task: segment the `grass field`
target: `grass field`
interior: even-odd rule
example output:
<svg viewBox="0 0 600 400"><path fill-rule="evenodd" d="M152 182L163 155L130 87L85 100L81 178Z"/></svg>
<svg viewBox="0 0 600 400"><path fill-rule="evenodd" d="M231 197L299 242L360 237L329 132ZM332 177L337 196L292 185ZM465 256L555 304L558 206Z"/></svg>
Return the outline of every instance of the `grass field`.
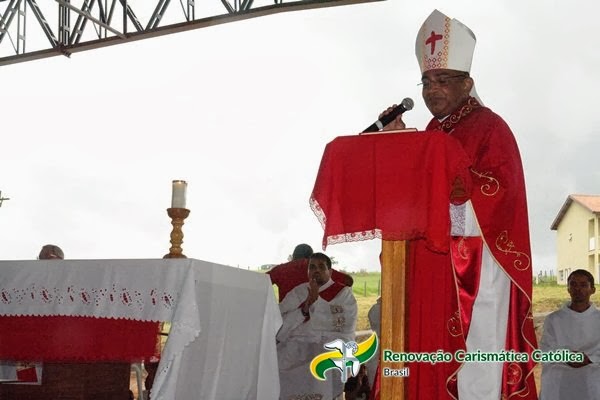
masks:
<svg viewBox="0 0 600 400"><path fill-rule="evenodd" d="M370 328L369 325L367 315L369 309L376 301L379 296L381 274L377 272L361 273L351 274L354 280L353 291L359 307L357 326L357 330L365 330ZM555 283L545 283L533 286L533 314L547 313L556 310L562 306L565 302L569 301L569 297L566 286L558 285ZM594 299L596 305L600 307L600 295L598 299Z"/></svg>
<svg viewBox="0 0 600 400"><path fill-rule="evenodd" d="M380 295L381 285L381 272L369 272L367 273L350 273L354 280L353 291L358 303L358 313L357 330L366 330L370 328L367 316L369 310L372 305L376 303L377 299ZM569 300L566 286L561 285L551 282L547 282L533 286L533 314L547 313L556 310ZM595 302L596 306L600 307L600 294L597 299L592 298Z"/></svg>
<svg viewBox="0 0 600 400"><path fill-rule="evenodd" d="M380 294L380 284L381 274L377 272L378 273L363 273L351 274L354 280L353 291L358 304L357 330L365 330L370 329L370 326L367 315L369 310L373 304L375 304Z"/></svg>

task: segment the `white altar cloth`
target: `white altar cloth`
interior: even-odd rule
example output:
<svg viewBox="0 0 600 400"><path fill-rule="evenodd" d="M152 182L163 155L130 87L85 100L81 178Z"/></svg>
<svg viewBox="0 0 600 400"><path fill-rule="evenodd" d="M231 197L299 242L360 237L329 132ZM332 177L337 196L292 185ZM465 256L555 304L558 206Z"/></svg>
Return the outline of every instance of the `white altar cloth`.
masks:
<svg viewBox="0 0 600 400"><path fill-rule="evenodd" d="M279 399L279 386L275 335L281 325L281 318L268 275L192 259L75 260L0 261L0 315L13 316L25 315L34 316L87 316L171 322L171 330L163 352L151 394L151 400L208 400Z"/></svg>

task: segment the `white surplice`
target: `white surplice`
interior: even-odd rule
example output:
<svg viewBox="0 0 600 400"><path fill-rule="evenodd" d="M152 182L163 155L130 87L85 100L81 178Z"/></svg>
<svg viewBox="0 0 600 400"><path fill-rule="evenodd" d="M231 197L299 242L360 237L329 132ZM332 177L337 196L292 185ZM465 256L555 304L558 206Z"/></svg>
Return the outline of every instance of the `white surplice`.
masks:
<svg viewBox="0 0 600 400"><path fill-rule="evenodd" d="M543 363L541 383L542 388L540 400L600 399L600 311L592 305L582 313L571 310L567 305L562 308L548 315L544 322L544 330L540 347L542 351L547 352L563 349L584 352L593 363L580 368L574 368L562 363Z"/></svg>
<svg viewBox="0 0 600 400"><path fill-rule="evenodd" d="M309 283L303 283L287 294L280 304L280 308L283 319L283 324L277 336L278 343L277 347L281 393L280 400L317 400L330 400L340 395L343 391L343 383L340 378L339 371L327 371L325 381L318 380L311 375L309 367L313 357L330 350L323 348L324 344L339 339L345 342L354 341L357 313L357 304L350 287L343 287L331 301L327 301L320 296L309 308L310 318L306 319L301 312L300 305L307 299ZM335 283L331 280L319 289L321 293Z"/></svg>
<svg viewBox="0 0 600 400"><path fill-rule="evenodd" d="M466 341L466 350L471 353L478 350L491 353L497 353L505 349L507 328L510 291L510 281L508 276L500 265L494 258L486 242L484 242L481 265L479 285L471 316L471 323ZM491 363L469 362L463 364L458 373L458 391L460 400L499 400L501 396L501 390L503 363ZM460 206L450 205L452 236L478 237L482 234L470 200Z"/></svg>

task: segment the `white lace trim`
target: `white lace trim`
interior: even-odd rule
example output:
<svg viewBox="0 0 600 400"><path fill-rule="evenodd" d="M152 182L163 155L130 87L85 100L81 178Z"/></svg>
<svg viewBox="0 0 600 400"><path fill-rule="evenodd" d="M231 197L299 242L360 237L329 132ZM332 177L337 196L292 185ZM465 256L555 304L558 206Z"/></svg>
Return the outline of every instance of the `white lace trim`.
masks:
<svg viewBox="0 0 600 400"><path fill-rule="evenodd" d="M481 232L477 222L477 219L470 200L460 205L456 205L450 204L451 232L451 236L461 236L476 237L481 236Z"/></svg>
<svg viewBox="0 0 600 400"><path fill-rule="evenodd" d="M328 245L350 242L370 240L377 238L382 239L382 232L378 229L373 229L373 230L348 233L336 235L331 235L323 238L323 242L322 245L324 251ZM312 196L309 201L311 208L321 224L321 225L325 231L327 219L320 205Z"/></svg>
<svg viewBox="0 0 600 400"><path fill-rule="evenodd" d="M465 232L465 222L466 204L465 203L458 205L450 204L451 233L452 236L464 236Z"/></svg>

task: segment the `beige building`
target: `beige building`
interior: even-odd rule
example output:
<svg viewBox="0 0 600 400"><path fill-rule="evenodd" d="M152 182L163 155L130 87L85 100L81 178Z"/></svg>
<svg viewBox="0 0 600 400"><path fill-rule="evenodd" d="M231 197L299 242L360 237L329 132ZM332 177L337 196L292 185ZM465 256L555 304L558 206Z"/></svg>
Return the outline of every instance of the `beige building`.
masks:
<svg viewBox="0 0 600 400"><path fill-rule="evenodd" d="M557 231L556 239L557 257L557 283L565 284L569 273L576 269L586 269L594 275L596 282L599 282L600 270L600 195L569 195L552 224L551 229Z"/></svg>

